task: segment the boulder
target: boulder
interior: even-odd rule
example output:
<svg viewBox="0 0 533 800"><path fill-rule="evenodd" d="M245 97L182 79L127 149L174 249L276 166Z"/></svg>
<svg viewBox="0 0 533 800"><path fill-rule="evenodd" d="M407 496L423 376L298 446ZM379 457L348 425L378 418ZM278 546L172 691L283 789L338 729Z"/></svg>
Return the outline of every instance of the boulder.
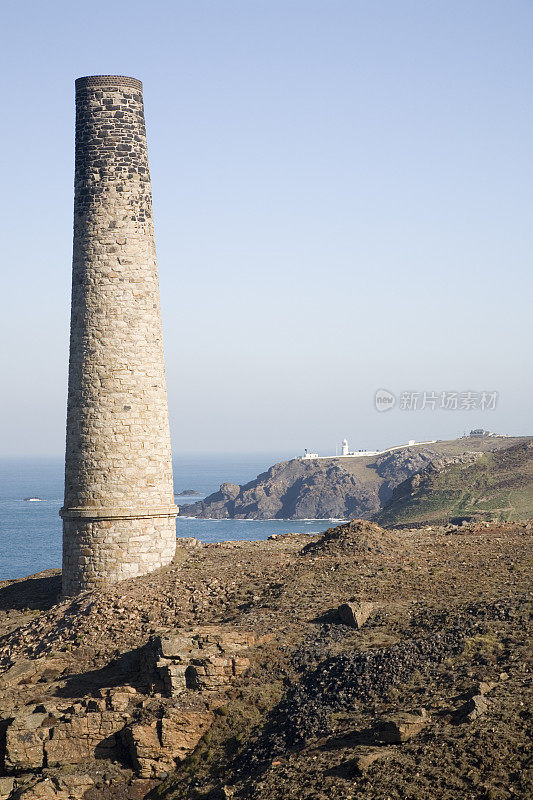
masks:
<svg viewBox="0 0 533 800"><path fill-rule="evenodd" d="M420 733L423 728L428 724L429 720L427 713L424 708L417 712L401 712L381 719L376 727L377 738L384 743L399 743L407 741Z"/></svg>
<svg viewBox="0 0 533 800"><path fill-rule="evenodd" d="M341 622L349 626L357 629L361 628L371 615L375 608L374 604L369 602L348 602L339 606L338 612Z"/></svg>
<svg viewBox="0 0 533 800"><path fill-rule="evenodd" d="M456 718L458 722L471 722L475 720L485 713L488 709L488 703L483 694L476 694L469 698L465 704L460 707L456 713Z"/></svg>

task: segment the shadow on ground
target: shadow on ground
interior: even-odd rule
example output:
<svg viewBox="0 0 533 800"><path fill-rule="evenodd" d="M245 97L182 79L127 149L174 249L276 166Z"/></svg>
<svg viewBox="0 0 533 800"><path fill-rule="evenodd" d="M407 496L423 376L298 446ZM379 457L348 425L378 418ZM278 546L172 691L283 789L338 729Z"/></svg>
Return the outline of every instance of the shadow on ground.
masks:
<svg viewBox="0 0 533 800"><path fill-rule="evenodd" d="M146 650L146 645L139 647L124 653L104 667L99 669L70 675L66 677L66 684L56 690L56 695L61 697L72 698L82 697L94 694L98 689L110 688L127 684L141 691L146 688L147 677L141 674L141 666L143 655Z"/></svg>
<svg viewBox="0 0 533 800"><path fill-rule="evenodd" d="M50 570L35 576L10 582L0 587L0 610L10 611L15 610L35 610L46 611L58 602L61 589L61 572L57 570Z"/></svg>

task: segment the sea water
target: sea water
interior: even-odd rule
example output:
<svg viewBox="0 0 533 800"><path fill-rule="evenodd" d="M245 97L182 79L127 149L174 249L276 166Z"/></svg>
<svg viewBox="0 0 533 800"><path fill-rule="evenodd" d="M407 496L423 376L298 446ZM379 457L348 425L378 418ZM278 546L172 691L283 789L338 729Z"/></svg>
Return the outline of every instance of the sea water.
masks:
<svg viewBox="0 0 533 800"><path fill-rule="evenodd" d="M23 577L46 569L61 567L61 522L58 513L62 504L64 469L63 458L20 458L0 458L0 579ZM188 489L194 489L200 496L176 497L176 503L181 506L200 499L217 490L222 482L242 484L252 480L275 463L288 459L292 455L280 453L265 453L250 455L179 455L173 459L175 493ZM231 540L262 540L273 534L292 532L321 532L330 526L326 520L210 520L177 517L177 537L194 537L203 542L215 542ZM26 501L27 497L38 497L41 501Z"/></svg>

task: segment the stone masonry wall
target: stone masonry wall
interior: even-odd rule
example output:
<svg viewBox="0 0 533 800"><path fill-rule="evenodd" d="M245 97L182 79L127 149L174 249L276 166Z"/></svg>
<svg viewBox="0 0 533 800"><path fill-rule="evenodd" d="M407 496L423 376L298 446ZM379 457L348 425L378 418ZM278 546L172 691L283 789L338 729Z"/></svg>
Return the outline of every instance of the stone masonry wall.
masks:
<svg viewBox="0 0 533 800"><path fill-rule="evenodd" d="M121 76L93 76L76 80L76 140L73 269L64 508L63 593L68 594L150 571L171 561L175 547L175 518L170 441L160 306L141 81Z"/></svg>

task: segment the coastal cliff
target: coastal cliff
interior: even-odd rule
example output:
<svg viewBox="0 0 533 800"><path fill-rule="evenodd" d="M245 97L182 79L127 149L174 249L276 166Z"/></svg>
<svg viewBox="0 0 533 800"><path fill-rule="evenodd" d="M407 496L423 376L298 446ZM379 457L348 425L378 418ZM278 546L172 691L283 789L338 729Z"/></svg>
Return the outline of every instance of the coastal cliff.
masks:
<svg viewBox="0 0 533 800"><path fill-rule="evenodd" d="M218 491L203 500L180 508L180 515L208 518L263 519L280 518L284 519L329 518L346 519L354 517L368 518L382 507L383 502L391 496L394 487L429 464L438 454L428 448L414 453L409 449L393 454L369 458L348 459L337 458L314 460L295 459L273 465L269 470L243 486L224 482Z"/></svg>
<svg viewBox="0 0 533 800"><path fill-rule="evenodd" d="M180 506L180 515L201 518L226 519L332 519L371 518L385 507L397 486L439 459L469 460L472 455L507 447L521 440L502 437L464 437L460 439L409 447L375 456L351 458L294 459L276 464L245 485L223 483L218 491L203 500Z"/></svg>

